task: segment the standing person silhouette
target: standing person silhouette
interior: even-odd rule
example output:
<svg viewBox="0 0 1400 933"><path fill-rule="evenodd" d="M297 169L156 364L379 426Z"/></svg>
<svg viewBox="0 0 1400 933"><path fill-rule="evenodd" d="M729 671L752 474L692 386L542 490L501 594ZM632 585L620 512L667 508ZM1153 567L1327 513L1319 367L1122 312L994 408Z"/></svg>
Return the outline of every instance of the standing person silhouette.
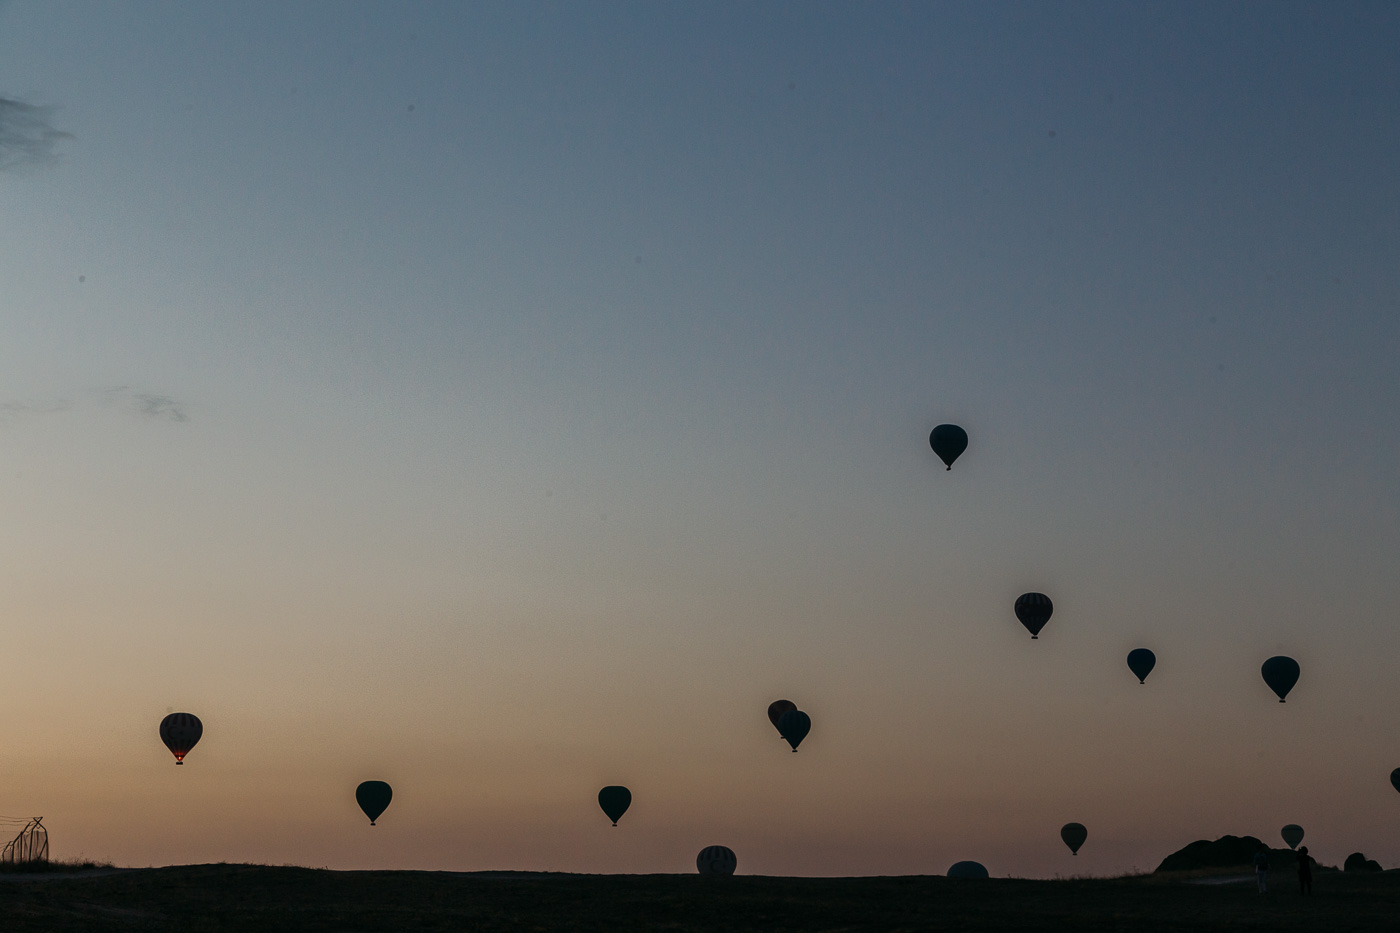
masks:
<svg viewBox="0 0 1400 933"><path fill-rule="evenodd" d="M1307 846L1301 846L1297 854L1298 859L1297 868L1300 891L1300 895L1312 895L1312 865L1313 859L1308 854Z"/></svg>
<svg viewBox="0 0 1400 933"><path fill-rule="evenodd" d="M1269 866L1268 849L1264 843L1260 842L1253 860L1259 893L1266 893Z"/></svg>

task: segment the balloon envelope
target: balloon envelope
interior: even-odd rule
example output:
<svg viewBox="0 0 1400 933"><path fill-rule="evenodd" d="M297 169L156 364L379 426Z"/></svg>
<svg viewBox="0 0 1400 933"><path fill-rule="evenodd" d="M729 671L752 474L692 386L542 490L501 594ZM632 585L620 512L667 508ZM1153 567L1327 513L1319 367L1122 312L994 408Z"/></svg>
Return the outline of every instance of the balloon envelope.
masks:
<svg viewBox="0 0 1400 933"><path fill-rule="evenodd" d="M810 731L811 725L810 717L805 713L796 709L786 711L779 720L778 728L781 735L790 745L795 753L798 746Z"/></svg>
<svg viewBox="0 0 1400 933"><path fill-rule="evenodd" d="M1062 839L1075 855L1087 838L1087 830L1084 825L1076 822L1064 824L1060 833Z"/></svg>
<svg viewBox="0 0 1400 933"><path fill-rule="evenodd" d="M1261 671L1264 681L1280 697L1280 702L1284 702L1287 695L1299 679L1300 673L1299 665L1294 659L1284 656L1275 656L1266 660L1262 666Z"/></svg>
<svg viewBox="0 0 1400 933"><path fill-rule="evenodd" d="M177 765L182 764L185 756L202 737L202 722L192 714L180 712L167 715L161 722L159 728L160 738L176 758Z"/></svg>
<svg viewBox="0 0 1400 933"><path fill-rule="evenodd" d="M947 871L947 878L980 879L987 879L989 875L988 871L981 863L969 860L956 862Z"/></svg>
<svg viewBox="0 0 1400 933"><path fill-rule="evenodd" d="M782 715L789 711L797 708L793 702L785 699L780 699L772 703L768 706L767 715L774 727L777 728Z"/></svg>
<svg viewBox="0 0 1400 933"><path fill-rule="evenodd" d="M737 859L735 853L729 847L716 845L707 847L701 850L697 857L697 869L700 874L709 875L733 875L737 866Z"/></svg>
<svg viewBox="0 0 1400 933"><path fill-rule="evenodd" d="M632 798L630 790L624 786L606 786L599 791L598 798L599 805L615 827L617 822L630 806Z"/></svg>
<svg viewBox="0 0 1400 933"><path fill-rule="evenodd" d="M1155 655L1150 649L1138 648L1130 651L1127 657L1127 663L1133 674L1139 678L1140 683L1145 683L1145 679L1155 666Z"/></svg>
<svg viewBox="0 0 1400 933"><path fill-rule="evenodd" d="M1289 845L1290 849L1296 849L1304 837L1304 831L1302 827L1296 824L1289 824L1282 827L1281 834L1284 841Z"/></svg>
<svg viewBox="0 0 1400 933"><path fill-rule="evenodd" d="M961 427L951 424L941 424L934 428L930 435L930 446L950 470L953 463L965 450L968 445L968 437L966 433Z"/></svg>
<svg viewBox="0 0 1400 933"><path fill-rule="evenodd" d="M389 784L381 781L366 781L359 784L356 789L355 795L357 803L369 819L372 825L376 825L375 821L386 809L392 798L392 790Z"/></svg>
<svg viewBox="0 0 1400 933"><path fill-rule="evenodd" d="M1024 594L1018 597L1014 605L1014 610L1018 619L1031 634L1033 638L1038 638L1038 633L1049 620L1053 612L1053 604L1049 597L1043 594L1033 592Z"/></svg>

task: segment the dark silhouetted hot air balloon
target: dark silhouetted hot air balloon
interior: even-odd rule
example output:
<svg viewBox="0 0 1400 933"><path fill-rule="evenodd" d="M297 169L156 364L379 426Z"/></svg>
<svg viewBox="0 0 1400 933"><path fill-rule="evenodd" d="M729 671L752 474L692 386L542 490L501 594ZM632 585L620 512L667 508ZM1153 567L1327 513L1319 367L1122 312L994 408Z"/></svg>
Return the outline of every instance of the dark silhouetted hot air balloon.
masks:
<svg viewBox="0 0 1400 933"><path fill-rule="evenodd" d="M791 710L797 709L796 705L790 701L783 698L772 703L768 706L767 713L768 717L775 728L778 728L778 724L783 714Z"/></svg>
<svg viewBox="0 0 1400 933"><path fill-rule="evenodd" d="M1281 703L1285 701L1286 696L1297 682L1300 675L1300 669L1298 664L1294 659L1284 656L1276 656L1270 658L1263 663L1261 670L1264 681L1279 697Z"/></svg>
<svg viewBox="0 0 1400 933"><path fill-rule="evenodd" d="M800 710L794 709L786 712L779 718L778 728L781 735L790 745L793 752L797 752L797 747L810 731L811 725L810 717Z"/></svg>
<svg viewBox="0 0 1400 933"><path fill-rule="evenodd" d="M947 878L972 879L986 879L990 877L986 868L979 862L967 860L954 863L947 871Z"/></svg>
<svg viewBox="0 0 1400 933"><path fill-rule="evenodd" d="M392 798L392 789L389 784L381 781L366 781L359 784L356 789L355 795L358 805L370 820L372 826L376 824L376 820L383 813L390 803Z"/></svg>
<svg viewBox="0 0 1400 933"><path fill-rule="evenodd" d="M1391 772L1390 779L1393 786L1397 791L1400 791L1400 768L1396 768Z"/></svg>
<svg viewBox="0 0 1400 933"><path fill-rule="evenodd" d="M1076 822L1064 824L1060 832L1061 837L1065 844L1070 848L1073 855L1077 855L1077 851L1087 839L1087 830L1084 825Z"/></svg>
<svg viewBox="0 0 1400 933"><path fill-rule="evenodd" d="M934 428L929 437L930 446L950 470L953 463L966 449L968 445L968 435L961 427L951 424L941 424Z"/></svg>
<svg viewBox="0 0 1400 933"><path fill-rule="evenodd" d="M1291 849L1296 849L1299 844L1304 839L1304 831L1302 827L1296 824L1289 824L1282 827L1281 834L1282 838Z"/></svg>
<svg viewBox="0 0 1400 933"><path fill-rule="evenodd" d="M704 875L734 875L737 865L737 858L734 852L726 846L713 845L702 849L697 857L697 871Z"/></svg>
<svg viewBox="0 0 1400 933"><path fill-rule="evenodd" d="M202 724L198 717L188 713L179 712L170 714L164 717L159 726L159 734L161 739L175 757L177 765L183 765L183 759L202 737Z"/></svg>
<svg viewBox="0 0 1400 933"><path fill-rule="evenodd" d="M615 827L621 816L629 809L632 798L631 792L626 786L605 786L599 791L598 800L600 806Z"/></svg>
<svg viewBox="0 0 1400 933"><path fill-rule="evenodd" d="M1133 674L1139 678L1140 683L1145 683L1145 679L1155 666L1156 660L1154 652L1145 648L1139 648L1131 650L1127 657L1127 664Z"/></svg>
<svg viewBox="0 0 1400 933"><path fill-rule="evenodd" d="M1049 620L1053 612L1053 604L1049 597L1043 594L1034 592L1024 594L1018 597L1014 605L1014 610L1017 617L1026 629L1032 634L1032 638L1038 638L1038 633Z"/></svg>

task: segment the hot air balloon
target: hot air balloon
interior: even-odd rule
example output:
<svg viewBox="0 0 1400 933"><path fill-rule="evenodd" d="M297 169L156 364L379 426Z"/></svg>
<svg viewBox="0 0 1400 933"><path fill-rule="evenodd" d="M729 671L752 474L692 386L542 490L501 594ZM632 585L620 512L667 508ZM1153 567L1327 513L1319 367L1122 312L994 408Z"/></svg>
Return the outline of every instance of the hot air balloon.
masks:
<svg viewBox="0 0 1400 933"><path fill-rule="evenodd" d="M1064 824L1060 832L1061 837L1065 844L1070 848L1073 855L1077 855L1077 851L1087 839L1087 830L1084 825L1076 822Z"/></svg>
<svg viewBox="0 0 1400 933"><path fill-rule="evenodd" d="M630 790L624 786L606 786L599 791L598 800L600 806L615 827L621 816L629 809L632 798Z"/></svg>
<svg viewBox="0 0 1400 933"><path fill-rule="evenodd" d="M1264 681L1279 697L1281 703L1285 701L1286 696L1297 682L1300 675L1300 669L1298 664L1294 659L1284 656L1276 656L1270 658L1263 663L1261 670Z"/></svg>
<svg viewBox="0 0 1400 933"><path fill-rule="evenodd" d="M1281 834L1282 838L1291 849L1296 849L1304 837L1304 831L1302 827L1296 824L1289 824L1282 827Z"/></svg>
<svg viewBox="0 0 1400 933"><path fill-rule="evenodd" d="M964 452L968 445L968 435L961 427L951 424L941 424L934 428L930 435L929 441L932 449L946 465L947 470L951 470L952 463Z"/></svg>
<svg viewBox="0 0 1400 933"><path fill-rule="evenodd" d="M161 739L175 757L177 765L183 765L183 759L202 737L202 724L198 717L192 714L180 712L167 715L160 723L159 734Z"/></svg>
<svg viewBox="0 0 1400 933"><path fill-rule="evenodd" d="M370 820L372 826L376 824L377 818L383 813L390 803L392 798L392 790L389 784L381 781L365 781L358 785L355 793L356 801L362 810Z"/></svg>
<svg viewBox="0 0 1400 933"><path fill-rule="evenodd" d="M1393 786L1398 791L1400 791L1400 768L1396 768L1391 772L1390 779Z"/></svg>
<svg viewBox="0 0 1400 933"><path fill-rule="evenodd" d="M697 871L703 875L733 875L737 866L737 859L735 853L726 846L712 845L701 850L697 857Z"/></svg>
<svg viewBox="0 0 1400 933"><path fill-rule="evenodd" d="M979 862L967 860L955 863L948 870L946 876L951 879L955 878L966 879L987 879L989 874L986 868Z"/></svg>
<svg viewBox="0 0 1400 933"><path fill-rule="evenodd" d="M1032 635L1033 639L1038 638L1038 633L1049 620L1053 612L1053 604L1049 597L1043 594L1034 592L1024 594L1018 597L1014 605L1014 610L1017 617L1023 625Z"/></svg>
<svg viewBox="0 0 1400 933"><path fill-rule="evenodd" d="M795 709L787 711L779 720L778 728L781 735L790 745L795 754L797 747L810 731L811 725L810 717L800 710Z"/></svg>
<svg viewBox="0 0 1400 933"><path fill-rule="evenodd" d="M779 721L784 713L797 708L795 704L783 698L772 703L768 706L767 715L774 727L777 728Z"/></svg>
<svg viewBox="0 0 1400 933"><path fill-rule="evenodd" d="M1139 678L1140 683L1145 683L1145 679L1155 666L1156 661L1155 655L1151 650L1144 648L1138 648L1130 651L1127 657L1127 664L1133 674Z"/></svg>

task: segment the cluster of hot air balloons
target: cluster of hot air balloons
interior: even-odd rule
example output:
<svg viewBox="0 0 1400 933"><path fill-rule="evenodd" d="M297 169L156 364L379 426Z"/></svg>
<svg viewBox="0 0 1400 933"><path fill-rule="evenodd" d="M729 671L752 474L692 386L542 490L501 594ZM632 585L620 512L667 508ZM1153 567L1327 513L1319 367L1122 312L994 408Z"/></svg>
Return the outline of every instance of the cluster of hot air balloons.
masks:
<svg viewBox="0 0 1400 933"><path fill-rule="evenodd" d="M770 703L767 713L768 717L783 739L789 743L793 752L797 752L797 747L810 731L811 721L808 714L798 709L794 703L784 698Z"/></svg>
<svg viewBox="0 0 1400 933"><path fill-rule="evenodd" d="M793 752L810 731L811 723L810 717L789 700L781 699L773 702L768 706L767 713L769 719L782 738L788 742ZM737 863L736 854L726 846L708 846L700 852L697 858L697 870L703 874L729 875L734 873ZM602 788L598 794L598 804L614 827L631 806L632 794L628 786L610 785Z"/></svg>
<svg viewBox="0 0 1400 933"><path fill-rule="evenodd" d="M159 735L179 765L201 739L204 727L198 717L185 711L168 715L160 722ZM770 722L795 753L811 728L811 718L791 701L782 698L769 704L767 714ZM1049 595L1028 591L1016 599L1013 607L1016 618L1036 640L1051 618L1055 607ZM940 424L929 434L930 447L950 471L954 462L966 451L969 441L966 431L956 424ZM1298 663L1290 657L1278 656L1265 660L1260 673L1282 703L1301 675ZM357 785L354 798L373 826L387 808L394 794L389 784L374 779ZM704 875L733 875L738 860L732 849L717 845L704 847L696 858L697 870ZM615 828L632 803L632 793L626 786L610 785L598 791L598 804ZM1142 685L1157 664L1154 651L1141 646L1127 653L1127 666ZM1060 838L1075 856L1089 835L1084 825L1074 821L1061 827ZM975 861L959 861L948 869L949 878L987 878L987 868ZM1303 838L1303 828L1289 823L1280 833L1290 848L1296 848ZM1390 775L1392 785L1400 792L1400 767Z"/></svg>
<svg viewBox="0 0 1400 933"><path fill-rule="evenodd" d="M159 735L176 759L176 765L182 765L186 756L202 737L203 725L197 716L184 712L167 714L159 725ZM796 752L797 746L810 728L810 719L790 702L783 700L770 705L769 715ZM392 787L384 781L370 780L359 783L355 790L355 800L373 826L389 806L393 795ZM707 846L697 855L697 869L701 874L718 875L732 875L737 867L737 856L726 846ZM620 785L602 787L598 794L598 804L614 827L630 807L633 798L630 789Z"/></svg>
<svg viewBox="0 0 1400 933"><path fill-rule="evenodd" d="M1015 602L1014 611L1017 618L1030 633L1033 639L1038 639L1039 634L1053 613L1053 603L1049 597L1042 593L1031 592L1020 595ZM1300 667L1294 659L1284 656L1274 656L1265 661L1261 670L1264 681L1279 697L1281 703L1299 679ZM1156 654L1148 648L1136 648L1129 652L1126 660L1130 671L1143 683L1156 665Z"/></svg>
<svg viewBox="0 0 1400 933"><path fill-rule="evenodd" d="M1047 595L1029 591L1017 598L1013 607L1016 617L1035 640L1053 614L1053 603ZM1266 660L1261 667L1261 677L1282 703L1300 678L1300 666L1292 657L1276 656ZM968 448L968 434L958 425L940 424L929 434L930 447L950 471L955 460ZM1156 665L1156 654L1148 648L1135 648L1127 654L1127 665L1142 685ZM1075 855L1088 837L1086 828L1081 823L1067 823L1061 830L1061 838ZM948 877L987 877L986 869L977 862L960 862L949 868ZM1296 824L1289 824L1282 829L1282 836L1291 848L1296 848L1303 838L1303 829ZM1391 772L1391 784L1400 792L1400 767Z"/></svg>
<svg viewBox="0 0 1400 933"><path fill-rule="evenodd" d="M1031 634L1032 639L1036 639L1053 614L1053 602L1046 594L1028 591L1015 600L1014 609L1015 616ZM954 462L968 447L968 435L964 429L955 424L940 424L933 429L928 440L931 447L950 471ZM1261 674L1266 683L1279 697L1281 703L1300 677L1300 667L1293 658L1277 656L1264 661ZM1148 648L1138 648L1128 652L1127 665L1142 684L1156 665L1156 655Z"/></svg>
<svg viewBox="0 0 1400 933"><path fill-rule="evenodd" d="M1077 822L1069 822L1062 827L1060 833L1061 839L1070 850L1072 855L1076 855L1087 839L1088 834L1085 826ZM947 877L952 878L985 879L989 877L988 871L981 863L974 861L961 861L948 868Z"/></svg>
<svg viewBox="0 0 1400 933"><path fill-rule="evenodd" d="M721 845L713 845L703 848L697 856L696 863L698 873L706 875L733 875L737 867L737 857L732 849ZM633 795L628 787L616 785L602 787L598 794L598 802L605 815L611 820L614 827L618 826L618 821L630 807Z"/></svg>
<svg viewBox="0 0 1400 933"><path fill-rule="evenodd" d="M203 724L196 715L185 712L170 713L162 719L158 730L160 738L175 757L177 765L182 765L186 756L200 740L203 734ZM357 803L369 818L372 825L387 808L392 798L392 787L383 781L364 781L356 787L355 796Z"/></svg>

